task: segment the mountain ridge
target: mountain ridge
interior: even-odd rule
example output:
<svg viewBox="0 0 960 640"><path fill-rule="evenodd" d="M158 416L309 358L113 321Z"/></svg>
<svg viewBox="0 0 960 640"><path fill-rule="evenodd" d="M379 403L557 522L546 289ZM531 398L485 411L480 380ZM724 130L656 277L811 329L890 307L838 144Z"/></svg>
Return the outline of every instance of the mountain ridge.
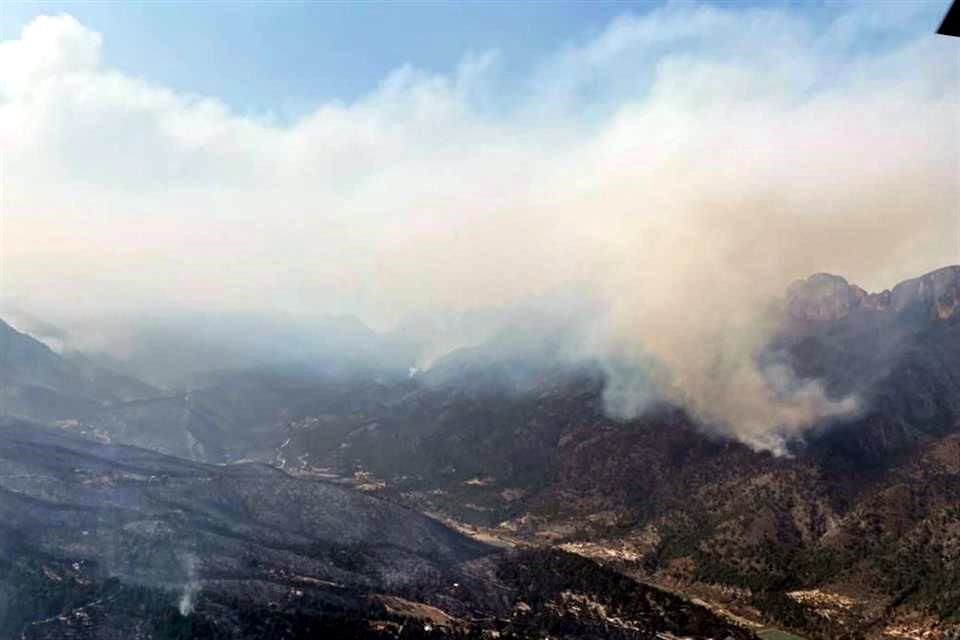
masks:
<svg viewBox="0 0 960 640"><path fill-rule="evenodd" d="M591 368L524 371L473 346L462 360L454 353L440 362L443 375L391 378L310 376L262 369L224 374L191 391L96 408L68 428L75 432L219 463L247 459L268 462L293 475L342 483L442 518L482 538L575 551L634 577L705 599L737 615L798 630L812 638L887 638L885 629L904 624L936 638L959 623L960 515L954 508L960 468L953 459L960 426L960 314L956 313L960 267L950 265L873 295L837 276L816 274L791 286L784 301L788 319L769 345L769 356L790 366L800 380L817 379L831 398L855 394L863 401L860 413L822 423L790 442L789 457L773 457L711 431L682 408L659 402L634 420L613 419L604 412L602 371Z"/></svg>
<svg viewBox="0 0 960 640"><path fill-rule="evenodd" d="M858 310L878 312L888 311L903 312L911 308L928 306L932 317L942 320L950 320L960 309L960 265L949 265L901 282L890 289L871 293L839 276L827 273L818 273L792 283L786 291L788 313L792 318L809 322L836 321Z"/></svg>

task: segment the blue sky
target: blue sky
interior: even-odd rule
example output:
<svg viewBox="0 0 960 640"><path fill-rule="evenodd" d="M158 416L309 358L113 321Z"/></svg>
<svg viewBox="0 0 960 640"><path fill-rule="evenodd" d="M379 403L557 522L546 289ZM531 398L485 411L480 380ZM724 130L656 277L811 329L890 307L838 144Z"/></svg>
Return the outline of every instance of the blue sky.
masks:
<svg viewBox="0 0 960 640"><path fill-rule="evenodd" d="M104 35L103 58L108 66L180 92L216 96L241 113L272 113L284 121L306 112L316 103L333 99L350 101L373 90L390 71L405 63L429 72L451 73L465 53L499 50L511 73L521 77L546 56L566 46L581 44L597 36L613 18L624 13L643 14L662 4L649 2L496 2L482 2L64 2L7 2L1 7L0 36L11 39L36 15L69 13L87 27ZM769 2L760 3L734 2L717 3L724 7L750 6L780 7L825 19L843 9L840 3ZM935 22L945 2L929 2L919 23Z"/></svg>
<svg viewBox="0 0 960 640"><path fill-rule="evenodd" d="M88 27L107 35L103 54L109 65L181 91L218 96L240 111L288 110L301 111L317 101L332 99L351 100L372 90L391 70L406 63L428 71L446 73L454 69L465 52L498 49L517 67L523 68L567 40L581 40L599 32L612 17L625 11L649 11L649 4L611 3L454 3L434 2L410 3L231 3L209 2L80 3L44 2L6 5L3 36L10 37L36 14L68 12Z"/></svg>

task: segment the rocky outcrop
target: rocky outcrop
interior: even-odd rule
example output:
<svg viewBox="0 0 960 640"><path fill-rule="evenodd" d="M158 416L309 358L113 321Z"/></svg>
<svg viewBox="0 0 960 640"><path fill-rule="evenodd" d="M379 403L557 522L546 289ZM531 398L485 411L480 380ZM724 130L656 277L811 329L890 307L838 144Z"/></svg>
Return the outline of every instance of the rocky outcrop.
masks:
<svg viewBox="0 0 960 640"><path fill-rule="evenodd" d="M893 289L890 296L892 308L898 312L912 312L927 316L936 320L948 320L960 315L960 265L953 265L936 270L918 278L912 279L899 284Z"/></svg>
<svg viewBox="0 0 960 640"><path fill-rule="evenodd" d="M816 324L835 322L859 313L877 314L888 313L895 315L907 314L917 318L943 321L948 320L960 314L960 264L942 268L917 278L905 281L888 290L877 293L871 293L839 276L825 273L819 273L793 283L787 290L787 314L789 319L795 322Z"/></svg>

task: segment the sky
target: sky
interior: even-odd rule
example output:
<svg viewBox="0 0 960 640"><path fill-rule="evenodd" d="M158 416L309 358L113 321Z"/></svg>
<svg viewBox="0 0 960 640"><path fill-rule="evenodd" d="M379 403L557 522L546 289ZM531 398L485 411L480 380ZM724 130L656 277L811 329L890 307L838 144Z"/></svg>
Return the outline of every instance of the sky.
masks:
<svg viewBox="0 0 960 640"><path fill-rule="evenodd" d="M35 16L68 13L90 29L106 35L102 48L103 61L110 67L184 93L216 96L240 114L268 115L286 121L308 112L318 101L354 100L375 88L385 76L403 63L432 73L452 73L465 53L498 50L509 62L512 74L523 75L558 49L584 43L599 35L612 19L624 14L644 14L663 6L663 2L441 2L147 2L22 2L15 0L0 7L0 39L14 38ZM828 20L845 9L841 3L769 1L761 2L723 2L726 8L767 6L802 13L817 21ZM944 14L946 3L938 0L921 4L912 21L917 28L927 27Z"/></svg>
<svg viewBox="0 0 960 640"><path fill-rule="evenodd" d="M272 113L280 117L295 117L319 100L353 100L371 90L391 71L404 63L436 73L451 73L466 51L501 50L514 65L526 67L558 45L596 35L610 19L627 10L648 11L653 5L638 3L518 3L509 6L504 3L309 3L203 3L15 2L4 4L0 38L12 38L35 16L68 13L90 28L111 35L103 48L104 59L113 67L183 92L217 96L242 113Z"/></svg>
<svg viewBox="0 0 960 640"><path fill-rule="evenodd" d="M794 280L819 271L835 272L873 290L960 260L960 40L934 35L947 2L568 4L563 3L404 3L103 3L3 5L0 56L0 154L3 160L0 300L56 323L183 311L355 315L379 330L414 315L510 306L574 287L589 290L604 306L570 352L654 360L673 373L665 385L710 419L736 425L746 437L762 443L771 424L799 429L814 417L850 410L853 399L825 399L817 388L756 367L752 358L772 329L768 306ZM649 396L626 379L619 413L636 413Z"/></svg>
<svg viewBox="0 0 960 640"><path fill-rule="evenodd" d="M518 71L527 69L561 45L585 40L599 33L612 18L626 11L648 12L654 5L647 3L579 2L564 3L442 2L395 3L301 2L201 3L15 2L5 6L1 36L12 37L36 15L69 13L91 29L110 35L103 48L103 57L111 66L186 93L215 95L240 113L271 114L283 120L301 115L320 100L354 100L375 88L385 76L404 63L432 73L452 73L465 53L499 50Z"/></svg>

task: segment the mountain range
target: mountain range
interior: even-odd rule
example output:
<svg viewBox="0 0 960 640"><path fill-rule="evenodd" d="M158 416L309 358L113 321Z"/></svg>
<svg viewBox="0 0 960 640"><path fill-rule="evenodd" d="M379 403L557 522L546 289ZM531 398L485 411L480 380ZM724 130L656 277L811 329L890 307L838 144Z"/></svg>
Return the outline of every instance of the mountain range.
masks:
<svg viewBox="0 0 960 640"><path fill-rule="evenodd" d="M335 624L364 624L349 633L411 634L410 617L447 634L530 634L550 626L559 637L725 637L746 637L772 624L812 638L940 638L960 626L960 266L949 266L873 294L835 275L817 274L790 285L783 302L783 322L760 358L787 364L801 380L818 380L830 398L857 397L858 412L825 420L787 442L786 456L754 449L720 433L681 406L663 400L632 420L614 419L603 409L604 371L549 356L562 331L538 344L536 357L507 347L511 324L476 345L453 350L414 376L397 372L421 339L413 328L390 350L390 367L242 367L193 376L187 388L144 382L91 354L59 354L28 335L0 323L0 401L6 420L1 445L6 584L30 584L39 605L10 607L2 614L6 629L27 628L28 637L92 637L100 615L120 634L136 629L137 607L155 607L172 634L211 633L209 625L254 637L264 631L237 611L255 611L264 624L304 630L306 612L344 612ZM74 625L54 616L83 603L117 595L109 604L81 610ZM179 616L176 594L197 583L195 612ZM291 591L305 591L308 607L289 600ZM583 582L556 580L557 572L583 578Z"/></svg>

